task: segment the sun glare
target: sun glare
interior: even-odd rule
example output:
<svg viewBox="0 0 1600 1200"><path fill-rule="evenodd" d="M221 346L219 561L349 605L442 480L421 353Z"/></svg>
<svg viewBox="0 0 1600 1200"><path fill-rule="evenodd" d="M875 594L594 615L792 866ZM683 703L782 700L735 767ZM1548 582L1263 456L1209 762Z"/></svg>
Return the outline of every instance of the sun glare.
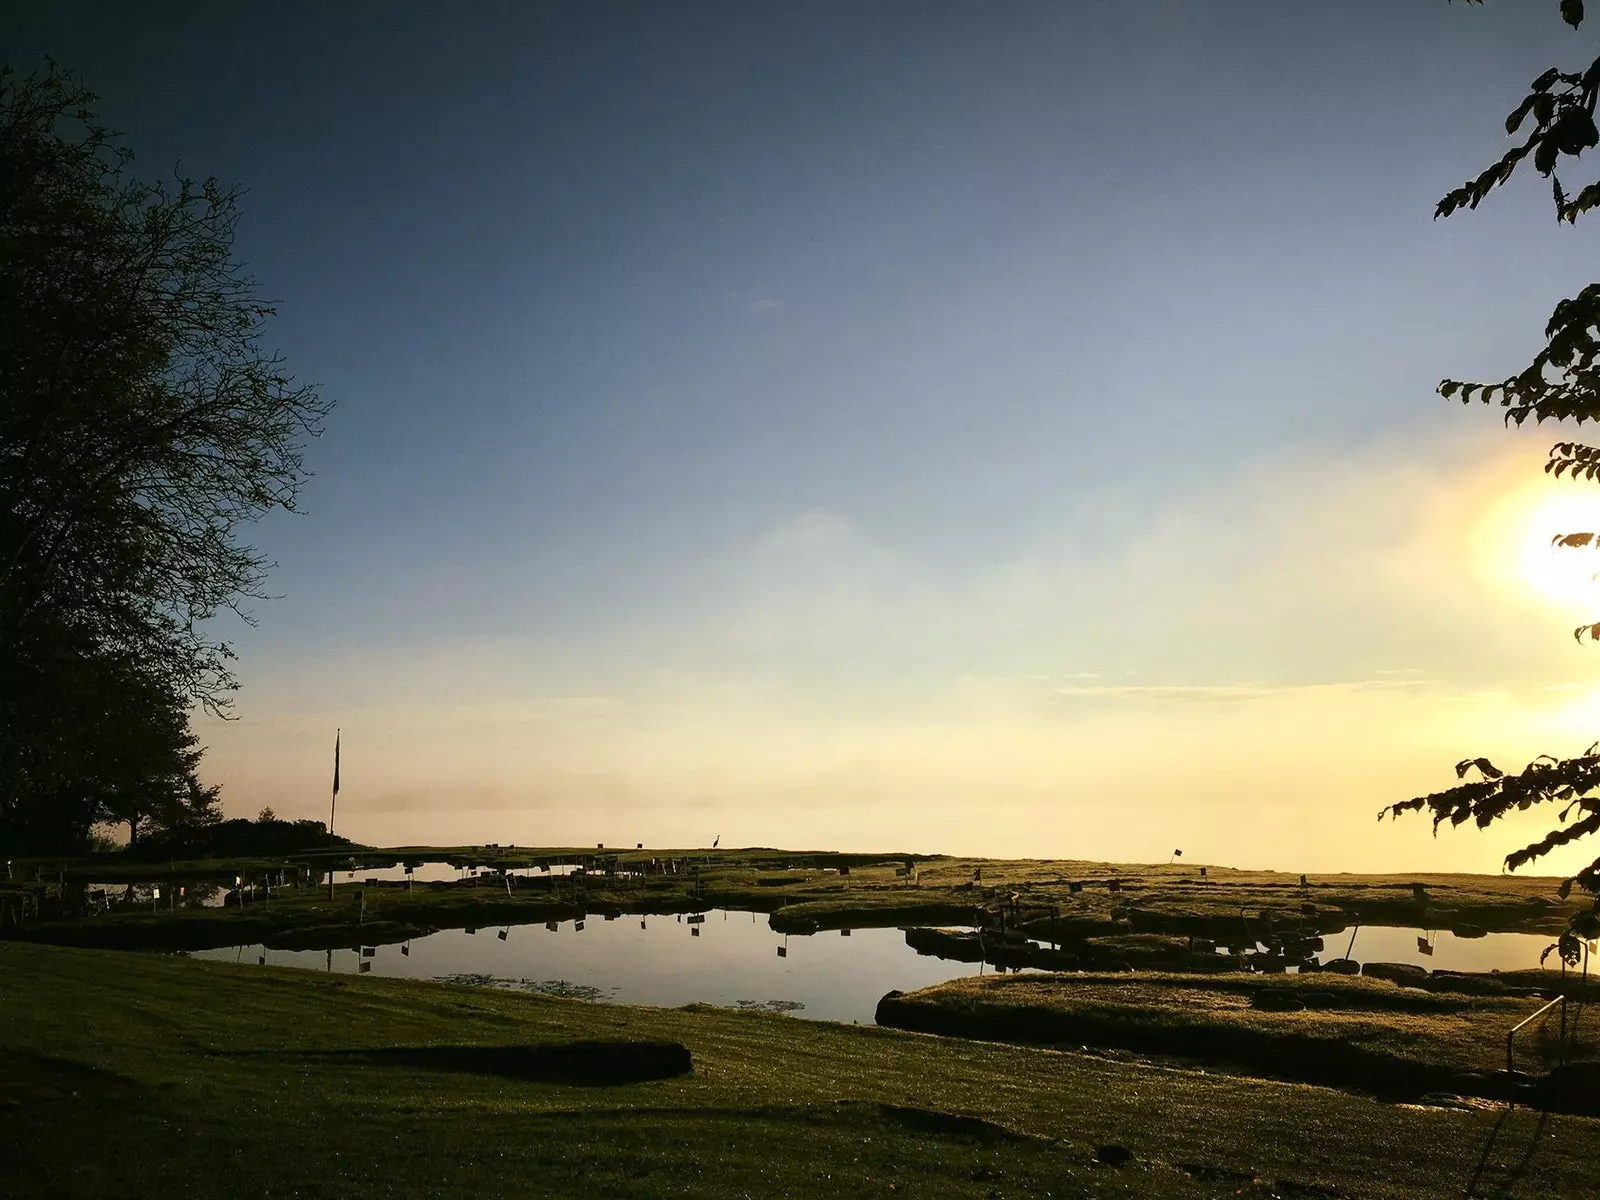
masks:
<svg viewBox="0 0 1600 1200"><path fill-rule="evenodd" d="M1600 486L1588 493L1571 491L1555 486L1539 488L1521 497L1520 513L1513 511L1507 532L1515 538L1516 575L1521 584L1545 599L1559 603L1600 601L1600 582L1595 578L1600 569L1600 552L1593 547L1575 548L1553 546L1555 536L1584 532L1600 534Z"/></svg>

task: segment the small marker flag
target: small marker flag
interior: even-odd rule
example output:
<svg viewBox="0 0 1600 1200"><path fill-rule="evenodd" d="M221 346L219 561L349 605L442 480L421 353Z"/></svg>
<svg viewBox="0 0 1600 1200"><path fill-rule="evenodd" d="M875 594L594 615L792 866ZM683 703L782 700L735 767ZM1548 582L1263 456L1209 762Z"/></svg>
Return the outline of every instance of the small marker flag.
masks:
<svg viewBox="0 0 1600 1200"><path fill-rule="evenodd" d="M1181 857L1183 853L1181 849L1176 849L1172 852L1174 857Z"/></svg>

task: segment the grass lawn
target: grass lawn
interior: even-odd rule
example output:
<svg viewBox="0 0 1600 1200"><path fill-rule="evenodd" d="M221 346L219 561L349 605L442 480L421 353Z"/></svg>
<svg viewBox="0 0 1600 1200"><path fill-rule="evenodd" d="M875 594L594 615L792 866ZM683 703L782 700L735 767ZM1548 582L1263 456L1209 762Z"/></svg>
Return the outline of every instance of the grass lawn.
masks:
<svg viewBox="0 0 1600 1200"><path fill-rule="evenodd" d="M1398 1107L1328 1089L1179 1070L1076 1054L711 1009L669 1010L622 1007L422 983L253 968L150 955L0 943L0 1193L18 1196L337 1196L430 1195L763 1196L1462 1197L1475 1176L1485 1196L1595 1196L1600 1122L1576 1117ZM680 1042L693 1053L693 1073L648 1082L588 1085L519 1071L525 1057L493 1048L621 1038ZM1121 1168L1094 1162L1097 1145L1127 1146L1134 1159Z"/></svg>

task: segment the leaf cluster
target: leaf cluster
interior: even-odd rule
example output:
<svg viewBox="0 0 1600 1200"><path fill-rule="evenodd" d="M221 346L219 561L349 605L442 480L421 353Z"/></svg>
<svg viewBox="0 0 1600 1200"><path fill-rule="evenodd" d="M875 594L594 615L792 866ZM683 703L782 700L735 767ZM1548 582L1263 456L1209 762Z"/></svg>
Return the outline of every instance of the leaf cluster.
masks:
<svg viewBox="0 0 1600 1200"><path fill-rule="evenodd" d="M1508 815L1544 804L1560 804L1556 827L1540 839L1508 855L1504 865L1511 871L1600 830L1600 748L1600 744L1569 760L1543 756L1511 775L1479 756L1456 765L1457 786L1387 806L1379 817L1426 810L1432 814L1435 833L1442 824L1489 826ZM1575 161L1600 143L1595 114L1600 88L1599 56L1582 70L1564 71L1553 66L1539 75L1503 123L1506 135L1516 137L1533 124L1521 141L1472 179L1445 195L1436 206L1435 219L1475 208L1531 157L1533 170L1550 180L1557 221L1570 225L1600 205L1600 182L1591 182L1569 195L1557 172L1565 160ZM1600 421L1600 284L1592 284L1557 304L1544 329L1545 345L1524 369L1495 384L1445 379L1437 388L1443 398L1500 405L1509 424ZM1576 887L1596 897L1588 910L1577 913L1556 947L1565 962L1578 962L1584 940L1600 936L1600 858L1560 884L1563 899ZM1600 449L1569 440L1553 445L1543 470L1556 478L1600 480ZM1592 532L1557 534L1551 544L1561 548L1600 548L1600 536ZM1583 0L1560 0L1561 19L1576 30L1585 17ZM1578 626L1573 636L1600 642L1599 622Z"/></svg>
<svg viewBox="0 0 1600 1200"><path fill-rule="evenodd" d="M1524 812L1545 804L1559 805L1557 826L1540 839L1506 856L1505 867L1513 871L1563 846L1600 831L1600 746L1598 742L1579 756L1565 760L1542 755L1517 773L1506 773L1482 756L1461 761L1455 769L1460 784L1442 791L1391 804L1379 812L1379 819L1420 811L1431 812L1435 834L1441 825L1459 826L1472 821L1480 830L1515 812ZM1576 915L1556 947L1570 965L1579 962L1582 939L1600 938L1600 862L1599 858L1559 885L1559 895L1565 900L1575 886L1595 897L1589 909Z"/></svg>
<svg viewBox="0 0 1600 1200"><path fill-rule="evenodd" d="M1557 221L1572 224L1600 204L1600 181L1589 183L1570 195L1557 172L1564 159L1574 162L1600 142L1595 113L1600 91L1600 60L1599 56L1585 68L1568 72L1551 66L1532 81L1529 91L1505 119L1506 135L1516 136L1533 123L1523 139L1477 176L1445 195L1437 204L1435 219L1478 206L1492 191L1508 182L1520 164L1531 158L1534 171L1550 180ZM1437 389L1443 397L1500 405L1509 424L1570 421L1577 424L1600 419L1600 284L1593 284L1557 304L1544 330L1545 346L1525 368L1497 384L1445 379ZM1564 441L1552 448L1545 470L1558 477L1567 474L1593 480L1600 471L1600 456L1594 448ZM1575 28L1582 24L1584 9L1578 0L1565 0L1561 7L1562 19Z"/></svg>

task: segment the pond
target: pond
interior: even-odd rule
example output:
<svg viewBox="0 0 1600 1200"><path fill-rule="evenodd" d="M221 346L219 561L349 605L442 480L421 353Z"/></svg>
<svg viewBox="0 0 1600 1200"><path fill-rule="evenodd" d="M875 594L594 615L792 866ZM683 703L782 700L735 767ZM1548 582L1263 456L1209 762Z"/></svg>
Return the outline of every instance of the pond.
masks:
<svg viewBox="0 0 1600 1200"><path fill-rule="evenodd" d="M157 910L190 907L217 907L228 903L236 881L242 882L252 897L258 894L253 888L294 878L294 869L237 876L174 878L160 883L147 880L93 881L84 884L92 905L119 908L149 906ZM341 863L334 866L334 875L338 882L406 883L459 882L490 873L486 869L453 866L444 862L431 861L417 865L409 872L403 865L372 868ZM511 869L507 874L522 877L567 877L577 869L571 864L554 864L548 866Z"/></svg>
<svg viewBox="0 0 1600 1200"><path fill-rule="evenodd" d="M541 924L440 931L400 945L321 951L266 950L258 944L194 953L199 958L397 977L443 980L624 1003L673 1006L694 1002L760 1009L819 1019L872 1023L878 1000L889 990L909 991L962 976L991 972L996 968L920 955L907 945L902 929L862 929L792 937L772 932L764 915L714 909L697 922L686 915L627 916ZM1359 962L1410 962L1433 969L1479 971L1534 968L1552 936L1497 932L1473 939L1419 929L1364 926L1357 930L1352 955ZM1346 955L1350 929L1325 936L1321 961Z"/></svg>
<svg viewBox="0 0 1600 1200"><path fill-rule="evenodd" d="M1349 956L1360 962L1395 962L1421 965L1431 970L1480 971L1530 969L1540 967L1540 955L1557 940L1553 934L1489 933L1479 937L1463 938L1449 932L1399 927L1363 926L1357 930ZM1323 961L1344 956L1351 943L1351 928L1324 936L1324 951L1317 957ZM1559 968L1560 962L1553 953L1544 965Z"/></svg>
<svg viewBox="0 0 1600 1200"><path fill-rule="evenodd" d="M624 916L610 921L594 915L583 922L563 921L552 931L542 924L441 931L400 946L304 952L265 950L259 945L195 952L194 957L226 961L253 962L355 973L365 966L373 974L406 978L446 979L625 1003L671 1006L697 1002L789 1012L802 1017L871 1024L878 1000L890 989L908 991L994 968L921 956L908 947L901 929L864 929L787 937L771 930L764 914L714 910L693 924L687 915Z"/></svg>
<svg viewBox="0 0 1600 1200"><path fill-rule="evenodd" d="M1557 941L1555 935L1499 932L1464 938L1445 930L1433 931L1415 927L1351 926L1322 936L1322 949L1314 955L1319 962L1348 957L1360 963L1405 963L1433 970L1480 972L1547 968L1559 970L1560 963L1553 953L1542 965L1539 958ZM1230 954L1229 948L1218 947L1218 954Z"/></svg>
<svg viewBox="0 0 1600 1200"><path fill-rule="evenodd" d="M90 882L84 886L91 902L94 906L171 908L178 907L221 907L225 902L227 891L224 885L214 880L186 879L167 883L132 882Z"/></svg>
<svg viewBox="0 0 1600 1200"><path fill-rule="evenodd" d="M416 865L409 873L403 865L375 868L339 865L335 867L336 878L340 883L366 880L380 882L404 882L409 879L416 883L461 881L479 874L479 868L454 866L444 862L427 862ZM569 876L578 869L572 864L555 864L543 867L514 868L504 873L520 877ZM484 868L485 875L490 873Z"/></svg>

